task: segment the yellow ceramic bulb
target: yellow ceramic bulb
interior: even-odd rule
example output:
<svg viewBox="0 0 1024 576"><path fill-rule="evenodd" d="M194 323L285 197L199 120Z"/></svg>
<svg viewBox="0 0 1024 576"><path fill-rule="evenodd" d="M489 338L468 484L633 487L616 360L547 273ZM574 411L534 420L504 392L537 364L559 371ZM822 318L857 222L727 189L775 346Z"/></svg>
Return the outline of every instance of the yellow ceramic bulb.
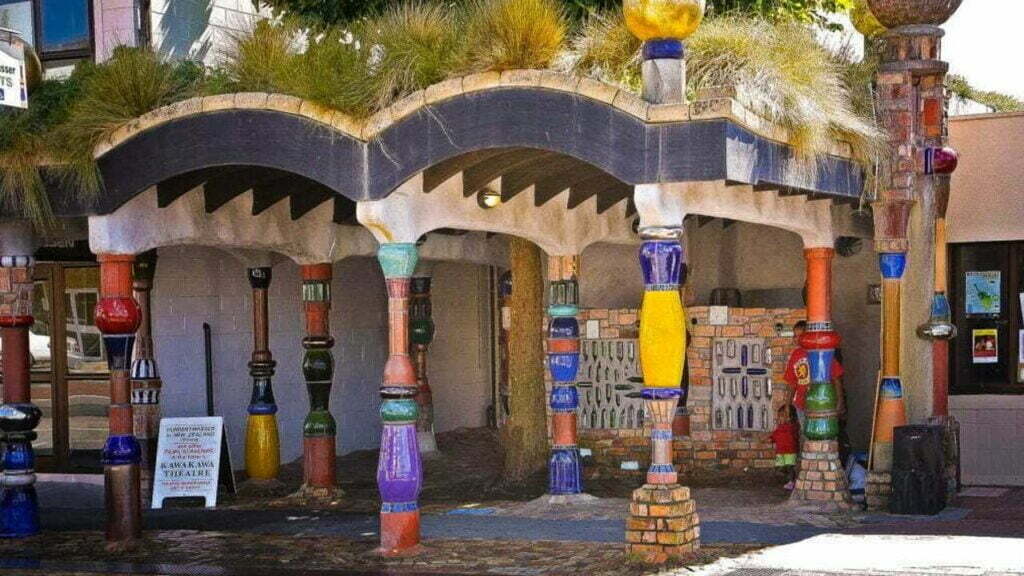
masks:
<svg viewBox="0 0 1024 576"><path fill-rule="evenodd" d="M624 0L623 6L626 23L630 31L638 38L645 41L659 39L684 39L690 36L699 26L703 18L706 4L705 0Z"/></svg>
<svg viewBox="0 0 1024 576"><path fill-rule="evenodd" d="M879 35L883 33L887 30L877 19L867 4L866 0L855 0L853 6L850 10L850 15L851 21L856 30L865 36L871 38Z"/></svg>

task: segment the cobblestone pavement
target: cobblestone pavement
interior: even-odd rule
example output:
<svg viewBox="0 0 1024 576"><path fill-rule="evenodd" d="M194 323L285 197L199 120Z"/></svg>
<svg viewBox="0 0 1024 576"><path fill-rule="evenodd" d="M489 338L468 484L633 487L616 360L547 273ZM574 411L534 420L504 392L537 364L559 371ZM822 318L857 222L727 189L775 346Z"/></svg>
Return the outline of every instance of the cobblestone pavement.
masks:
<svg viewBox="0 0 1024 576"><path fill-rule="evenodd" d="M622 544L575 542L457 540L430 540L415 557L383 559L374 553L375 540L314 536L275 535L182 530L147 532L138 550L123 554L105 552L102 533L97 531L52 533L17 541L0 541L0 574L44 573L49 574L95 573L118 574L122 573L243 575L247 576L309 574L360 574L438 575L488 574L518 576L578 574L636 576L658 572L628 561ZM685 564L691 566L709 563L723 556L736 556L759 548L751 545L707 546Z"/></svg>

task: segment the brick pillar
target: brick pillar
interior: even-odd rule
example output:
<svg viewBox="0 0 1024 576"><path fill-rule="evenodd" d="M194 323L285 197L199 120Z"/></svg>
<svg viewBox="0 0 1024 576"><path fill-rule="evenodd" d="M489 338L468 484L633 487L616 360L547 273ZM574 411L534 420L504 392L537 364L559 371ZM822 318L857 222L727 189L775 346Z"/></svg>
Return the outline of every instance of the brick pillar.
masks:
<svg viewBox="0 0 1024 576"><path fill-rule="evenodd" d="M419 409L417 424L417 436L421 455L430 455L438 452L434 428L434 417L432 399L432 392L429 382L427 363L427 352L434 336L435 327L432 317L431 286L432 278L432 265L421 261L417 266L411 282L409 326L411 345L411 352L414 357L417 380L417 392L416 399Z"/></svg>
<svg viewBox="0 0 1024 576"><path fill-rule="evenodd" d="M105 496L107 516L106 537L110 549L123 550L132 547L141 535L140 480L141 449L134 433L129 367L137 331L141 321L140 309L133 296L133 255L113 254L101 254L97 257L100 264L100 298L95 311L95 323L102 333L110 375L109 435L102 452L105 478Z"/></svg>
<svg viewBox="0 0 1024 576"><path fill-rule="evenodd" d="M832 366L835 350L840 340L831 323L831 268L834 252L832 248L818 247L805 250L807 266L807 304L808 328L801 338L801 345L807 352L811 381L807 397L807 416L804 431L807 440L802 445L796 485L791 498L795 501L813 502L845 509L852 505L845 474L840 460L837 438L839 430L836 393L832 378Z"/></svg>
<svg viewBox="0 0 1024 576"><path fill-rule="evenodd" d="M272 267L247 268L247 276L252 290L253 314L253 349L249 366L252 382L252 393L248 410L245 450L245 465L248 482L253 486L278 484L280 460L280 448L276 414L278 410L274 396L272 381L276 365L269 347L269 287L272 281Z"/></svg>
<svg viewBox="0 0 1024 576"><path fill-rule="evenodd" d="M388 556L411 554L417 550L420 540L420 517L418 498L422 483L422 467L416 430L419 408L415 399L417 388L416 372L409 354L408 316L410 281L418 260L418 252L415 244L381 244L377 256L384 273L388 294L389 328L389 356L385 369L380 393L382 398L380 410L383 426L377 476L382 505L380 518L381 534L380 554Z"/></svg>
<svg viewBox="0 0 1024 576"><path fill-rule="evenodd" d="M552 451L549 463L549 494L556 497L578 495L583 492L582 469L577 438L577 411L579 400L576 383L580 354L580 331L577 319L578 309L578 277L579 258L575 256L550 256L548 260L549 299L548 306L547 362L552 382L550 399L552 440Z"/></svg>
<svg viewBox="0 0 1024 576"><path fill-rule="evenodd" d="M140 310L140 324L136 336L135 356L131 366L131 399L133 418L133 429L141 450L140 463L140 490L143 506L148 507L152 499L153 479L159 431L161 382L154 353L150 296L153 284L157 259L156 251L152 250L141 255L135 261L133 271L133 291Z"/></svg>
<svg viewBox="0 0 1024 576"><path fill-rule="evenodd" d="M310 410L305 419L303 427L304 447L304 484L301 492L303 497L328 500L339 497L336 478L336 423L329 409L329 403L334 371L334 359L331 350L335 342L330 334L329 318L331 303L332 264L327 263L301 266L302 288L306 326L306 336L303 340L304 354L302 368L310 400Z"/></svg>
<svg viewBox="0 0 1024 576"><path fill-rule="evenodd" d="M35 455L31 442L37 438L35 430L42 416L41 410L31 402L29 330L34 321L32 314L32 294L33 286L31 249L25 249L30 255L5 255L0 258L0 338L2 342L3 397L0 406L0 435L3 474L0 478L0 539L31 536L40 532L34 468Z"/></svg>
<svg viewBox="0 0 1024 576"><path fill-rule="evenodd" d="M941 145L944 134L944 78L949 65L941 61L941 26L955 11L961 2L940 1L914 2L887 0L867 0L868 5L881 26L889 30L881 35L881 64L877 78L877 107L882 124L889 135L889 153L878 172L880 192L874 207L876 240L883 287L883 318L882 371L875 409L870 468L867 491L868 506L875 508L886 508L891 487L893 429L907 422L900 365L901 303L902 282L907 264L909 216L916 202L921 202L927 218L934 218L935 193L934 179L927 177L927 150Z"/></svg>

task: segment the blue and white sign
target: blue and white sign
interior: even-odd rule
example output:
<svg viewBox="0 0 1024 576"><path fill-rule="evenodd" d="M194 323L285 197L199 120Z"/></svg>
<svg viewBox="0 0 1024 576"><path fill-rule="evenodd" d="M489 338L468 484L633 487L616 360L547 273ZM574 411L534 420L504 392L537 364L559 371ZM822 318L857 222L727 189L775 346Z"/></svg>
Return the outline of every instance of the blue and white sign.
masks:
<svg viewBox="0 0 1024 576"><path fill-rule="evenodd" d="M28 108L28 94L26 72L23 55L20 59L10 52L22 52L22 47L4 43L0 39L0 105L21 108Z"/></svg>

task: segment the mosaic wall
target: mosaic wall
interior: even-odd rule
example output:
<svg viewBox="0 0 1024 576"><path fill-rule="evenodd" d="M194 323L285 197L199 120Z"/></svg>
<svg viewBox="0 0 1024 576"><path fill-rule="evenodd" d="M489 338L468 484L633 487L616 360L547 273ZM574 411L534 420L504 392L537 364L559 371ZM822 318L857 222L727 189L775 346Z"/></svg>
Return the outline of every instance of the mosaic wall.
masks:
<svg viewBox="0 0 1024 576"><path fill-rule="evenodd" d="M578 386L580 401L578 416L580 430L599 429L634 429L643 427L643 402L639 395L643 385L637 354L638 347L636 339L584 339L581 343L581 361Z"/></svg>
<svg viewBox="0 0 1024 576"><path fill-rule="evenodd" d="M771 376L772 352L763 338L715 338L713 348L713 375L712 406L713 411L712 430L752 430L770 432L774 429L774 412L772 408L772 380Z"/></svg>
<svg viewBox="0 0 1024 576"><path fill-rule="evenodd" d="M786 392L782 376L792 346L791 337L777 335L776 325L788 328L806 316L802 309L730 309L725 325L709 325L709 307L692 307L688 309L690 345L687 356L689 397L687 405L691 434L673 440L674 460L684 477L738 475L758 470L768 470L774 467L774 449L769 437L770 429L714 429L713 420L714 342L719 339L760 339L771 352L767 368L773 383L769 405L767 395L763 399L772 419ZM580 446L592 454L584 460L584 473L591 477L624 476L642 477L650 459L650 442L643 428L607 428L583 426L581 413ZM581 328L587 336L598 336L597 341L635 340L638 332L636 309L583 309L579 318ZM586 404L585 389L581 388L581 403ZM588 381L584 371L579 380ZM738 398L742 396L742 389L737 389Z"/></svg>

